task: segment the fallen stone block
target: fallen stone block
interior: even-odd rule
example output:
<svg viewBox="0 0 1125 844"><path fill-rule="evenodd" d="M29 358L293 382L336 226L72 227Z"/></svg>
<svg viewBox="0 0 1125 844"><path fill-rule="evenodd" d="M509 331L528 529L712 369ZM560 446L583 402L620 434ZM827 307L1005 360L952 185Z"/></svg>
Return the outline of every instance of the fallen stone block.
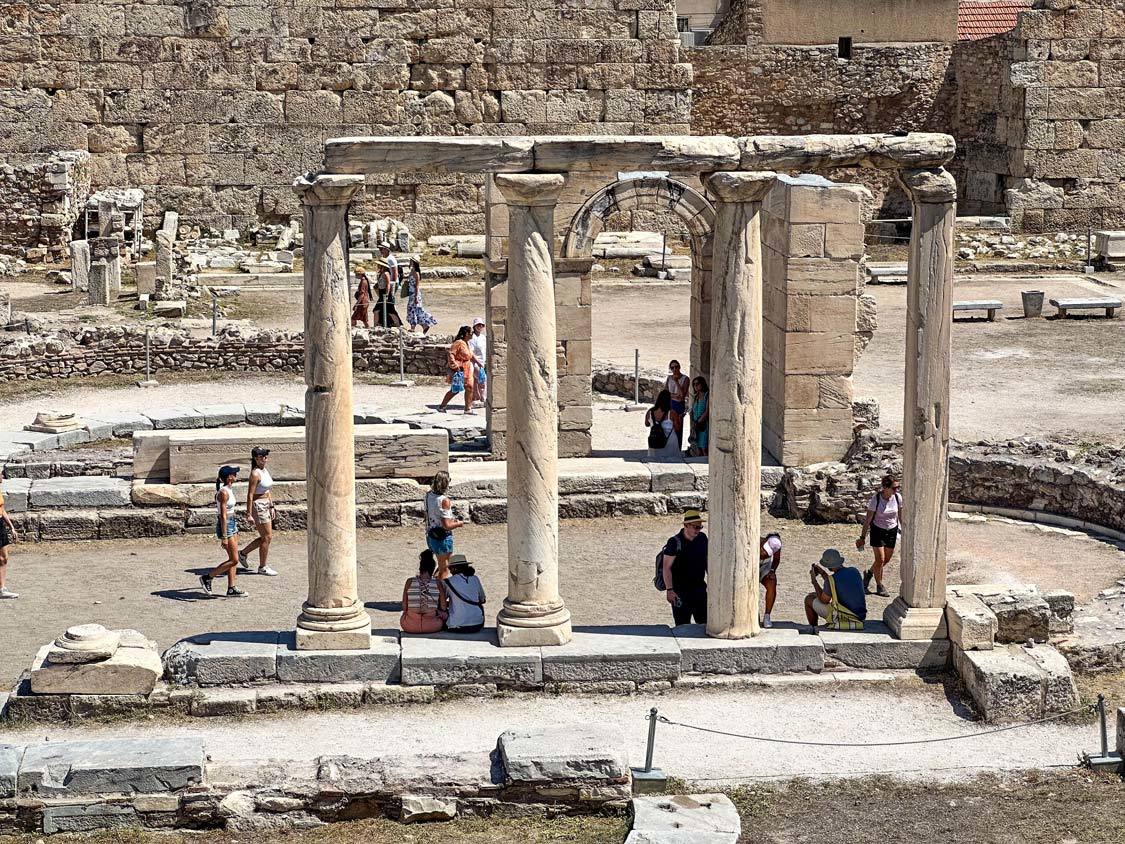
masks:
<svg viewBox="0 0 1125 844"><path fill-rule="evenodd" d="M852 668L871 669L898 669L935 670L944 668L948 661L950 646L949 639L900 640L894 637L887 626L881 621L866 621L862 631L841 631L821 629L819 635L828 657Z"/></svg>
<svg viewBox="0 0 1125 844"><path fill-rule="evenodd" d="M1068 711L1078 706L1078 696L1071 672L1064 657L1050 646L1038 645L1031 649L1018 645L1008 645L987 651L966 651L954 647L954 665L980 714L988 722L1006 722L1030 720Z"/></svg>
<svg viewBox="0 0 1125 844"><path fill-rule="evenodd" d="M186 300L159 300L152 303L153 316L169 319L177 319L186 316L187 304Z"/></svg>
<svg viewBox="0 0 1125 844"><path fill-rule="evenodd" d="M47 645L40 649L31 669L31 692L42 695L149 695L164 672L160 657L154 647L128 645L125 638L110 658L98 662L59 664L49 662L47 658L53 645Z"/></svg>
<svg viewBox="0 0 1125 844"><path fill-rule="evenodd" d="M1066 590L1058 589L1046 592L1043 596L1050 609L1051 615L1049 626L1049 632L1053 635L1060 635L1073 632L1073 614L1075 606L1075 596Z"/></svg>
<svg viewBox="0 0 1125 844"><path fill-rule="evenodd" d="M628 755L622 743L621 732L608 728L586 727L561 727L557 728L506 731L499 737L497 746L507 779L515 784L562 783L592 781L627 782L630 775Z"/></svg>
<svg viewBox="0 0 1125 844"><path fill-rule="evenodd" d="M142 826L134 808L130 805L98 803L73 805L44 806L42 816L42 830L45 834L66 833L81 833L109 829L137 827Z"/></svg>
<svg viewBox="0 0 1125 844"><path fill-rule="evenodd" d="M1047 642L1050 633L1051 611L1047 602L1038 592L1024 591L1013 591L997 595L981 595L982 599L996 615L998 627L996 637L997 643L1024 643L1031 639L1037 642Z"/></svg>
<svg viewBox="0 0 1125 844"><path fill-rule="evenodd" d="M948 595L946 606L946 618L948 634L951 642L964 650L988 650L994 647L998 626L997 617L981 599L974 595Z"/></svg>
<svg viewBox="0 0 1125 844"><path fill-rule="evenodd" d="M15 795L19 765L25 748L0 743L0 799L6 799Z"/></svg>
<svg viewBox="0 0 1125 844"><path fill-rule="evenodd" d="M78 477L55 477L34 481L30 491L30 505L34 508L66 507L72 508L127 507L131 504L131 485L128 480L102 476L80 476Z"/></svg>
<svg viewBox="0 0 1125 844"><path fill-rule="evenodd" d="M277 661L280 632L253 631L202 635L179 641L164 653L163 662L166 675L170 681L182 684L197 684L201 686L227 686L247 684L277 679Z"/></svg>
<svg viewBox="0 0 1125 844"><path fill-rule="evenodd" d="M406 685L451 685L469 683L493 683L521 686L539 686L543 681L541 649L537 647L517 647L501 648L496 643L496 634L494 628L487 628L479 633L464 635L443 633L424 636L401 635L401 664L402 682Z"/></svg>
<svg viewBox="0 0 1125 844"><path fill-rule="evenodd" d="M338 683L346 681L374 681L388 683L398 682L401 676L400 663L400 649L397 631L381 631L372 635L370 648L366 651L317 651L296 649L293 632L282 633L276 649L276 677L282 683Z"/></svg>
<svg viewBox="0 0 1125 844"><path fill-rule="evenodd" d="M625 844L736 844L741 835L741 820L737 809L728 796L721 794L694 794L688 795L634 797L629 804L630 832Z"/></svg>
<svg viewBox="0 0 1125 844"><path fill-rule="evenodd" d="M575 681L629 680L640 682L654 680L676 680L681 672L681 655L678 643L670 628L662 625L625 625L591 628L576 628L569 643L542 649L543 680L560 682Z"/></svg>
<svg viewBox="0 0 1125 844"><path fill-rule="evenodd" d="M457 802L455 798L424 795L404 794L401 803L400 820L404 823L414 823L453 820L457 814Z"/></svg>
<svg viewBox="0 0 1125 844"><path fill-rule="evenodd" d="M681 653L681 670L686 673L727 674L804 672L808 671L819 672L824 668L825 648L818 636L803 635L796 629L774 628L762 630L760 635L749 639L731 640L707 637L705 625L677 625L672 630Z"/></svg>
<svg viewBox="0 0 1125 844"><path fill-rule="evenodd" d="M125 739L70 741L32 744L25 751L19 773L17 789L20 794L33 794L41 797L112 793L163 793L179 790L202 781L204 756L202 744L197 740L164 737L159 739Z"/></svg>

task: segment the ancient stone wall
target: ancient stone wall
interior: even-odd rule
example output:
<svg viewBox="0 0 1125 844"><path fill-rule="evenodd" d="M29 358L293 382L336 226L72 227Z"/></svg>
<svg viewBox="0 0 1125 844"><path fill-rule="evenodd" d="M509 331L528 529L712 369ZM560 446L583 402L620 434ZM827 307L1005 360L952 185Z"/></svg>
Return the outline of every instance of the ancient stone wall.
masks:
<svg viewBox="0 0 1125 844"><path fill-rule="evenodd" d="M47 149L90 150L94 186L125 185L144 188L150 230L167 207L179 210L183 222L239 227L299 213L291 184L296 175L319 166L325 139L345 135L453 134L688 133L691 68L679 62L674 0L609 0L592 8L507 2L453 5L435 0L357 0L287 4L276 0L188 0L174 5L107 1L63 4L38 0L8 11L0 50L0 158ZM402 174L371 179L355 214L402 218L416 235L484 230L480 179Z"/></svg>
<svg viewBox="0 0 1125 844"><path fill-rule="evenodd" d="M86 203L91 183L90 157L86 152L72 152L31 153L0 158L0 252L12 252L22 249L44 249L42 253L32 252L28 257L56 260L62 256L71 238L70 233Z"/></svg>

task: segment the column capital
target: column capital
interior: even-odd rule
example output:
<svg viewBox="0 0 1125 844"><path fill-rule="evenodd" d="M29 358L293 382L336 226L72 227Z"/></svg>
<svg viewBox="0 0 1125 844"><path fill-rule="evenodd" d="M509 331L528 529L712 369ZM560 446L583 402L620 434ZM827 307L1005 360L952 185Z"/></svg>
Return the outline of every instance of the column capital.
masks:
<svg viewBox="0 0 1125 844"><path fill-rule="evenodd" d="M957 190L955 178L944 167L937 168L907 169L898 171L898 178L904 189L914 202L935 204L955 202Z"/></svg>
<svg viewBox="0 0 1125 844"><path fill-rule="evenodd" d="M365 180L363 175L323 174L310 174L298 178L292 186L304 205L315 206L347 205L364 185Z"/></svg>
<svg viewBox="0 0 1125 844"><path fill-rule="evenodd" d="M760 202L776 179L776 172L748 172L722 171L705 174L703 178L704 186L722 202Z"/></svg>
<svg viewBox="0 0 1125 844"><path fill-rule="evenodd" d="M533 207L555 205L567 178L562 174L521 173L515 174L505 173L494 175L494 183L509 205Z"/></svg>

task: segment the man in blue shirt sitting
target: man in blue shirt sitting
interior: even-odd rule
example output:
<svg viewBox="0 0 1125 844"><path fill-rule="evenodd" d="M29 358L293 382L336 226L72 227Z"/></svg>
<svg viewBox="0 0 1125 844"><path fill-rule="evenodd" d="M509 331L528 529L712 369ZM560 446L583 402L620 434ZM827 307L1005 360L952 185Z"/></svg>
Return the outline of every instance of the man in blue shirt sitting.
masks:
<svg viewBox="0 0 1125 844"><path fill-rule="evenodd" d="M805 597L806 616L809 624L816 627L818 617L825 619L827 628L838 630L862 630L867 613L862 574L856 569L845 565L844 557L836 549L825 549L819 562L810 568L810 578L814 591Z"/></svg>

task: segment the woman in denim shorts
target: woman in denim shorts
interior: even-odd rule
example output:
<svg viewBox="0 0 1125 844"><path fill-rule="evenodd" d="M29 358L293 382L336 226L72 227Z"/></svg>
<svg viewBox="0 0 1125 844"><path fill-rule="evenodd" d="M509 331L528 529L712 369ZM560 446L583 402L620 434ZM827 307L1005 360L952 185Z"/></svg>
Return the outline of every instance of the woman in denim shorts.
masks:
<svg viewBox="0 0 1125 844"><path fill-rule="evenodd" d="M239 469L233 466L224 466L219 470L216 486L215 500L217 509L216 522L216 535L227 554L227 560L199 578L201 585L207 594L212 594L212 580L226 573L228 581L227 597L247 597L247 593L240 589L235 584L239 560L237 529L233 484L237 479Z"/></svg>
<svg viewBox="0 0 1125 844"><path fill-rule="evenodd" d="M440 471L433 477L431 489L425 496L426 526L426 541L428 549L434 554L438 564L437 578L441 580L448 577L448 564L453 551L453 531L465 524L453 516L451 501L446 494L450 484L449 472Z"/></svg>

